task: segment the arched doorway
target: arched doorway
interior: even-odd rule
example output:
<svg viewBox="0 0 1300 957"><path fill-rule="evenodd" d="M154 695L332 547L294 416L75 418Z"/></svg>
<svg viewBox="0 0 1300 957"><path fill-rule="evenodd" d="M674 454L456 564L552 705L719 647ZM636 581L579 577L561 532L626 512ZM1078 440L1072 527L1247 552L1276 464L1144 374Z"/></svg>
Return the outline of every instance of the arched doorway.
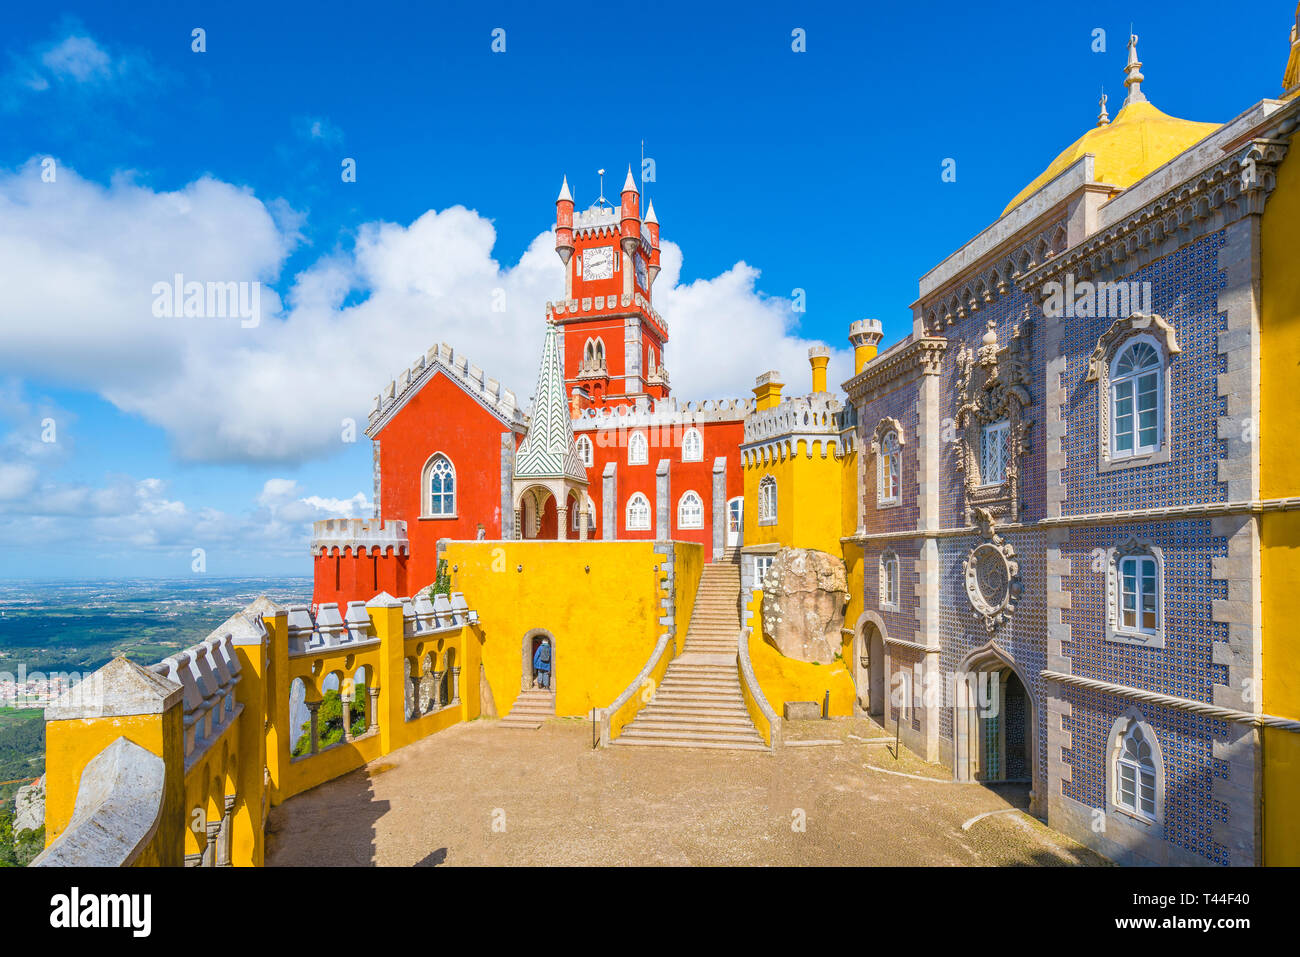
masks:
<svg viewBox="0 0 1300 957"><path fill-rule="evenodd" d="M857 693L857 702L863 713L873 717L882 717L884 713L886 660L884 637L885 628L882 620L874 612L865 612L856 623L854 642L854 665L852 671Z"/></svg>
<svg viewBox="0 0 1300 957"><path fill-rule="evenodd" d="M727 504L727 514L726 547L731 548L743 545L744 509L744 502L743 497L737 497L729 500Z"/></svg>
<svg viewBox="0 0 1300 957"><path fill-rule="evenodd" d="M550 632L543 629L532 629L524 636L521 652L521 691L534 690L535 674L533 664L534 658L540 645L544 642L550 645L551 668L549 676L549 690L554 693L556 685L557 670L556 655L556 645L554 637Z"/></svg>
<svg viewBox="0 0 1300 957"><path fill-rule="evenodd" d="M1013 662L991 643L972 654L960 670L954 712L954 771L956 779L992 783L1031 783L1031 802L1039 792L1035 779L1037 770L1035 761L1036 709L1033 699Z"/></svg>

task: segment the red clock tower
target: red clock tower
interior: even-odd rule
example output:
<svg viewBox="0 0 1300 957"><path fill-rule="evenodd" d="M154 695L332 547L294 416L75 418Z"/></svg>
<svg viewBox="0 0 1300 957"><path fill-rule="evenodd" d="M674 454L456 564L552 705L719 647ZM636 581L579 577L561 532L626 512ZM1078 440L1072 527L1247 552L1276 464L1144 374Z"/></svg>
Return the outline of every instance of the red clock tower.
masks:
<svg viewBox="0 0 1300 957"><path fill-rule="evenodd" d="M602 195L590 208L576 213L566 177L556 204L556 251L565 266L565 299L548 304L548 312L558 324L565 372L565 385L573 409L633 404L638 397L666 398L670 389L662 355L668 337L667 324L652 307L652 288L659 269L659 226L651 203L643 220L640 214L640 196L629 167L618 208L608 203Z"/></svg>

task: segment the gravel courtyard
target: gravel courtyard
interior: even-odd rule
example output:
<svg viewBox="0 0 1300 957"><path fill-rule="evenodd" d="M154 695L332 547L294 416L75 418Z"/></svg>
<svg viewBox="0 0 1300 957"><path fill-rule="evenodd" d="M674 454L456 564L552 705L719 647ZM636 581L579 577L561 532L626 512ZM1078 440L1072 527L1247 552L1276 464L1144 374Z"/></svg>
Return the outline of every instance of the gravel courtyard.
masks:
<svg viewBox="0 0 1300 957"><path fill-rule="evenodd" d="M985 787L944 781L945 770L920 761L905 750L895 761L890 736L865 718L792 723L787 738L840 741L840 745L790 745L777 754L633 747L591 750L591 723L582 719L552 719L537 731L508 730L487 719L455 726L286 802L271 813L266 864L271 866L554 865L1096 865L1108 862L1016 809L1027 805L1026 786Z"/></svg>

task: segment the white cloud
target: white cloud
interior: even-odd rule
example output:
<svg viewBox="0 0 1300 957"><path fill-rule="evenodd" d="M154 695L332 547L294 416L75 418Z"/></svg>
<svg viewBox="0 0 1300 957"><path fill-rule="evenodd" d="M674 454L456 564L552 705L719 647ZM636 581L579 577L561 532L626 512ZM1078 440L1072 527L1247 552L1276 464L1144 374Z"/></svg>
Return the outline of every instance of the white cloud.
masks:
<svg viewBox="0 0 1300 957"><path fill-rule="evenodd" d="M36 159L19 170L0 174L0 316L6 343L0 370L97 392L121 408L166 429L180 457L199 461L294 462L336 451L348 417L363 429L373 398L397 372L438 341L449 342L526 401L534 388L546 300L560 294L562 274L550 231L537 235L514 267L504 267L492 256L497 235L489 219L462 207L427 212L408 226L379 222L361 225L352 249L324 255L289 284L284 308L275 292L262 287L260 326L241 329L238 319L154 318L152 287L177 275L202 282L273 282L299 239L300 214L232 185L207 177L176 191L158 192L123 179L102 187L62 166L55 184L42 183ZM784 373L791 393L807 391L807 341L797 335L789 302L757 292L758 271L743 261L716 277L678 286L683 251L665 242L655 304L671 325L666 360L676 397L687 399L749 396L755 375L774 367ZM832 383L848 364L846 352L833 353ZM337 513L340 501L315 500L310 506Z"/></svg>

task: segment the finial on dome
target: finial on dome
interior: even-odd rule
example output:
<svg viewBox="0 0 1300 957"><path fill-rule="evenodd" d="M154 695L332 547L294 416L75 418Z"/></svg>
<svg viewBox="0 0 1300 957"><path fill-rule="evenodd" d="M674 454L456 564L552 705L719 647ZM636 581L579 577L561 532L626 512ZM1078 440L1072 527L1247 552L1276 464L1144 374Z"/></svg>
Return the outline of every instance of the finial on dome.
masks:
<svg viewBox="0 0 1300 957"><path fill-rule="evenodd" d="M1142 64L1137 55L1137 49L1138 35L1131 33L1128 45L1128 59L1125 69L1126 77L1124 84L1129 90L1124 102L1125 107L1131 103L1146 102L1147 98L1141 89L1141 84L1144 79L1141 69Z"/></svg>
<svg viewBox="0 0 1300 957"><path fill-rule="evenodd" d="M1108 98L1104 91L1103 87L1100 98L1100 112L1098 118L1097 127L1103 127L1110 124L1110 118L1106 106Z"/></svg>

